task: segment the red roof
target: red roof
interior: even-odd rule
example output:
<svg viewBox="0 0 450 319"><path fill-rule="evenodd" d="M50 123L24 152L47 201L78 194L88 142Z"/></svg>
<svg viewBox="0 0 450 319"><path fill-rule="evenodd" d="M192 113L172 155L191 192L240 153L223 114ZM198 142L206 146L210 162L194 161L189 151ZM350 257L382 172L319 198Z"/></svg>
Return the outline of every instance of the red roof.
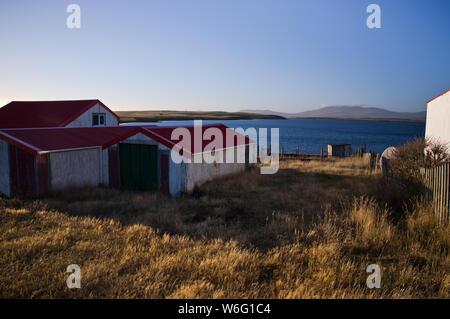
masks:
<svg viewBox="0 0 450 319"><path fill-rule="evenodd" d="M103 149L122 141L140 132L171 149L179 141L171 139L171 133L177 127L135 126L119 126L117 127L76 128L47 128L15 129L0 129L0 138L34 155L45 152L63 150L78 149L94 147L100 147ZM224 137L223 147L231 147L235 145L243 145L239 139L227 144L225 135L227 127L224 125L204 125L203 132L208 128L213 127L219 128ZM194 127L186 127L190 131L192 140L194 139ZM193 141L190 149L184 149L189 153L195 153ZM245 136L244 144L254 143ZM210 142L207 141L202 143L202 150Z"/></svg>
<svg viewBox="0 0 450 319"><path fill-rule="evenodd" d="M13 101L1 108L0 109L0 128L30 128L53 127L64 127L77 118L97 103L99 103L110 112L119 120L118 116L108 108L98 99L92 100L53 101Z"/></svg>
<svg viewBox="0 0 450 319"><path fill-rule="evenodd" d="M447 89L446 91L435 97L428 101L427 104L431 102L441 96L445 94L450 91L450 89Z"/></svg>
<svg viewBox="0 0 450 319"><path fill-rule="evenodd" d="M84 128L44 128L22 129L4 129L0 130L0 138L18 147L35 155L41 152L94 147L100 147L105 148L115 144L122 140L141 132L141 127L123 126L118 127Z"/></svg>
<svg viewBox="0 0 450 319"><path fill-rule="evenodd" d="M197 145L194 143L195 135L194 130L194 126L182 126L181 128L184 128L188 130L191 136L190 148L184 150L188 153L194 154L198 153L202 153L206 145L207 145L212 141L208 140L203 140L203 134L207 129L211 128L215 128L219 129L222 135L223 139L222 144L222 148L225 148L254 143L254 142L247 137L235 132L230 128L222 124L211 124L207 125L202 125L202 131L200 137L202 144ZM153 126L151 127L143 127L143 129L147 131L150 137L171 149L178 143L181 142L178 140L172 140L171 136L173 131L179 126ZM227 132L234 135L234 139L230 141L227 141ZM237 138L239 136L244 137L243 141Z"/></svg>

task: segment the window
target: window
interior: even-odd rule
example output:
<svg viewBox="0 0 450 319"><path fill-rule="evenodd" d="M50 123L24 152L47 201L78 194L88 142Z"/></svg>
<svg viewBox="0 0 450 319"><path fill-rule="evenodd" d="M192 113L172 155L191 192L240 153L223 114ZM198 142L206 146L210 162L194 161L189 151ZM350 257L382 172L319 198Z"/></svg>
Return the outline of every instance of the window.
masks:
<svg viewBox="0 0 450 319"><path fill-rule="evenodd" d="M105 126L105 113L93 113L92 122L92 126Z"/></svg>

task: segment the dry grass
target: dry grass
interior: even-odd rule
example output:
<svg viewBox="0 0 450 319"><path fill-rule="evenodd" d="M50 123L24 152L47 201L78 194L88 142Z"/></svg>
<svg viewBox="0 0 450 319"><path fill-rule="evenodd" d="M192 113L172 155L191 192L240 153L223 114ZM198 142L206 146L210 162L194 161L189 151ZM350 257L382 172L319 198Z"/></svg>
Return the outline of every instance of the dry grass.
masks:
<svg viewBox="0 0 450 319"><path fill-rule="evenodd" d="M450 228L436 224L427 205L419 202L400 226L389 220L389 209L367 197L379 176L370 174L364 162L350 159L337 161L283 162L279 173L273 176L259 174L256 169L240 175L209 183L198 189L195 195L176 199L153 193L133 193L107 189L88 189L52 195L39 200L0 199L0 297L51 298L91 297L164 298L384 298L450 297L449 258ZM66 266L74 263L80 265L82 272L82 288L69 290L66 286ZM366 288L366 267L374 262L382 267L381 289Z"/></svg>

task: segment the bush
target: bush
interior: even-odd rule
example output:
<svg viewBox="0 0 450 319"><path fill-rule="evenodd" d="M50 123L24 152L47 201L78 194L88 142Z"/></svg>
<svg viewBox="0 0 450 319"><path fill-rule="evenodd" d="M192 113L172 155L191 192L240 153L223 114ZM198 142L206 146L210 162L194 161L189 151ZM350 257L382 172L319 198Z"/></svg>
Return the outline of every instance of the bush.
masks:
<svg viewBox="0 0 450 319"><path fill-rule="evenodd" d="M393 157L389 164L391 169L392 175L403 180L404 181L416 183L421 183L420 168L429 168L437 166L440 164L449 160L449 155L447 146L438 142L433 141L429 139L419 139L419 138L408 142L394 150Z"/></svg>
<svg viewBox="0 0 450 319"><path fill-rule="evenodd" d="M449 154L449 150L447 146L441 143L428 139L426 142L426 146L425 150L426 154L426 158L425 167L435 167L444 162L448 162L450 158Z"/></svg>
<svg viewBox="0 0 450 319"><path fill-rule="evenodd" d="M423 182L420 170L422 168L431 168L449 160L448 150L445 145L426 139L419 139L419 138L408 142L403 145L396 148L393 153L393 157L389 162L389 180L385 179L376 184L374 192L378 200L385 203L393 209L393 216L397 218L403 218L407 211L410 211L412 206L416 200L422 196L423 192Z"/></svg>
<svg viewBox="0 0 450 319"><path fill-rule="evenodd" d="M418 139L410 141L401 146L396 148L393 153L393 157L389 163L391 174L397 179L403 182L410 183L416 183L421 181L420 176L420 168L425 166L427 162L426 160L425 149L427 148L427 144L426 140Z"/></svg>

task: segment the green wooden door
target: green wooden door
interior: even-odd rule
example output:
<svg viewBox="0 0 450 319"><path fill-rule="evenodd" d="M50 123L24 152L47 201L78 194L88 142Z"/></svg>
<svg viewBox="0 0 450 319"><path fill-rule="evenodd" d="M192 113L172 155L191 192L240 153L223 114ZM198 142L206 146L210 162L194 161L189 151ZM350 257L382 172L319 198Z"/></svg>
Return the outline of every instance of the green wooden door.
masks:
<svg viewBox="0 0 450 319"><path fill-rule="evenodd" d="M127 189L141 191L156 190L158 187L158 150L156 145L128 144L123 144L119 144L120 168L120 180L122 188Z"/></svg>

